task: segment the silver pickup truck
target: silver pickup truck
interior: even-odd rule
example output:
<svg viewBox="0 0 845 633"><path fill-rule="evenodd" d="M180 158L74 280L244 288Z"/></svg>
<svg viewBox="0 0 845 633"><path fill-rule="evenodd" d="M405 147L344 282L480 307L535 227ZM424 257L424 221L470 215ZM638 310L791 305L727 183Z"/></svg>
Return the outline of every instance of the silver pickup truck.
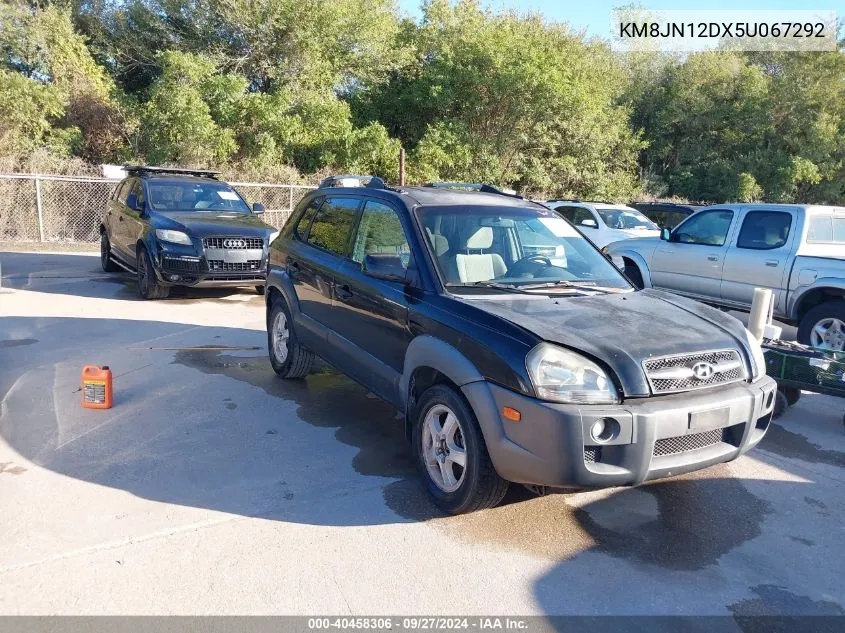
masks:
<svg viewBox="0 0 845 633"><path fill-rule="evenodd" d="M798 342L839 351L845 350L845 207L768 204L720 204L701 209L672 230L663 229L660 238L633 239L612 243L603 249L634 283L642 287L660 288L724 308L749 311L755 287L771 288L774 295L774 316L780 320L798 325Z"/></svg>

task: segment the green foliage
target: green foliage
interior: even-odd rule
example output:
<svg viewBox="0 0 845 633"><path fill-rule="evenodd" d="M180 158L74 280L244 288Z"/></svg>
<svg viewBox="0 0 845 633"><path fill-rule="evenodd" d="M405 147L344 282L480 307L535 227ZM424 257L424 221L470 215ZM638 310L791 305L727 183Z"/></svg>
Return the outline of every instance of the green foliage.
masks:
<svg viewBox="0 0 845 633"><path fill-rule="evenodd" d="M845 63L844 53L710 52L682 57L647 51L613 56L606 42L574 33L565 25L547 23L538 15L490 11L474 0L426 0L421 21L401 20L391 0L56 0L8 0L0 5L0 140L6 165L59 164L50 161L120 162L125 160L215 167L265 178L298 178L299 173L357 172L397 179L400 144L408 150L407 175L410 182L445 180L485 182L512 187L536 196L629 199L642 193L704 201L743 200L845 202Z"/></svg>

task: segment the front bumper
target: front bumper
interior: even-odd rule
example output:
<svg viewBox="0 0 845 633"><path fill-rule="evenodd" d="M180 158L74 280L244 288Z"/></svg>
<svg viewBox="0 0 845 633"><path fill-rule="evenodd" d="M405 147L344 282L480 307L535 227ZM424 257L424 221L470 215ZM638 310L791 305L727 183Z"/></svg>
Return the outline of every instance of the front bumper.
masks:
<svg viewBox="0 0 845 633"><path fill-rule="evenodd" d="M555 404L533 399L484 381L465 384L462 389L479 419L493 464L502 477L513 482L554 487L596 488L631 485L692 471L737 458L759 442L770 424L777 384L766 375L753 383L741 382L710 390L627 400L621 404L608 406ZM607 442L595 441L590 434L590 427L599 419L613 419L619 424L619 433ZM512 407L521 413L521 420L516 423L501 417L502 407Z"/></svg>
<svg viewBox="0 0 845 633"><path fill-rule="evenodd" d="M213 250L184 245L160 244L153 259L156 276L160 284L173 286L212 287L263 285L266 279L267 267L267 250L266 245L261 249L245 252L244 261L235 263L222 261L218 248Z"/></svg>

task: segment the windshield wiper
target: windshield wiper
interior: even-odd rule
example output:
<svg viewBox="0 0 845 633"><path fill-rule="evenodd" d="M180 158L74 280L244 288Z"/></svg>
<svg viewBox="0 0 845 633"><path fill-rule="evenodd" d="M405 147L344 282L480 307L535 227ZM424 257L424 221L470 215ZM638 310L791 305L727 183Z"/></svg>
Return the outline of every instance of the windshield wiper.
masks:
<svg viewBox="0 0 845 633"><path fill-rule="evenodd" d="M448 287L476 287L489 288L519 293L530 294L526 291L522 290L522 288L513 284L508 284L492 281L479 281L471 283L451 284L447 284Z"/></svg>
<svg viewBox="0 0 845 633"><path fill-rule="evenodd" d="M535 290L551 288L570 288L580 290L589 290L606 293L615 293L627 291L626 289L598 286L593 284L593 282L581 282L564 280L531 284L523 284L517 287L522 290Z"/></svg>

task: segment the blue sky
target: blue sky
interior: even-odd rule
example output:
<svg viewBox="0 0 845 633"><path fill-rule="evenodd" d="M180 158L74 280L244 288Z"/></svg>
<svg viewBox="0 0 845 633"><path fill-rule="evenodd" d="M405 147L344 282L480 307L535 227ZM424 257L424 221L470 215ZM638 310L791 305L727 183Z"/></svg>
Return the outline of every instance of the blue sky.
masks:
<svg viewBox="0 0 845 633"><path fill-rule="evenodd" d="M549 21L567 22L578 30L586 29L589 34L608 37L610 27L610 12L617 7L629 4L628 0L492 0L486 3L494 9L517 9L523 11L535 11L544 14ZM806 10L835 10L838 18L845 16L845 0L827 0L823 2L805 2L793 0L700 0L696 1L682 0L644 0L640 3L644 8L653 10L670 9L678 10L689 9L703 10L710 9L775 10L779 9ZM421 16L419 0L398 0L400 8L404 14L416 17Z"/></svg>

